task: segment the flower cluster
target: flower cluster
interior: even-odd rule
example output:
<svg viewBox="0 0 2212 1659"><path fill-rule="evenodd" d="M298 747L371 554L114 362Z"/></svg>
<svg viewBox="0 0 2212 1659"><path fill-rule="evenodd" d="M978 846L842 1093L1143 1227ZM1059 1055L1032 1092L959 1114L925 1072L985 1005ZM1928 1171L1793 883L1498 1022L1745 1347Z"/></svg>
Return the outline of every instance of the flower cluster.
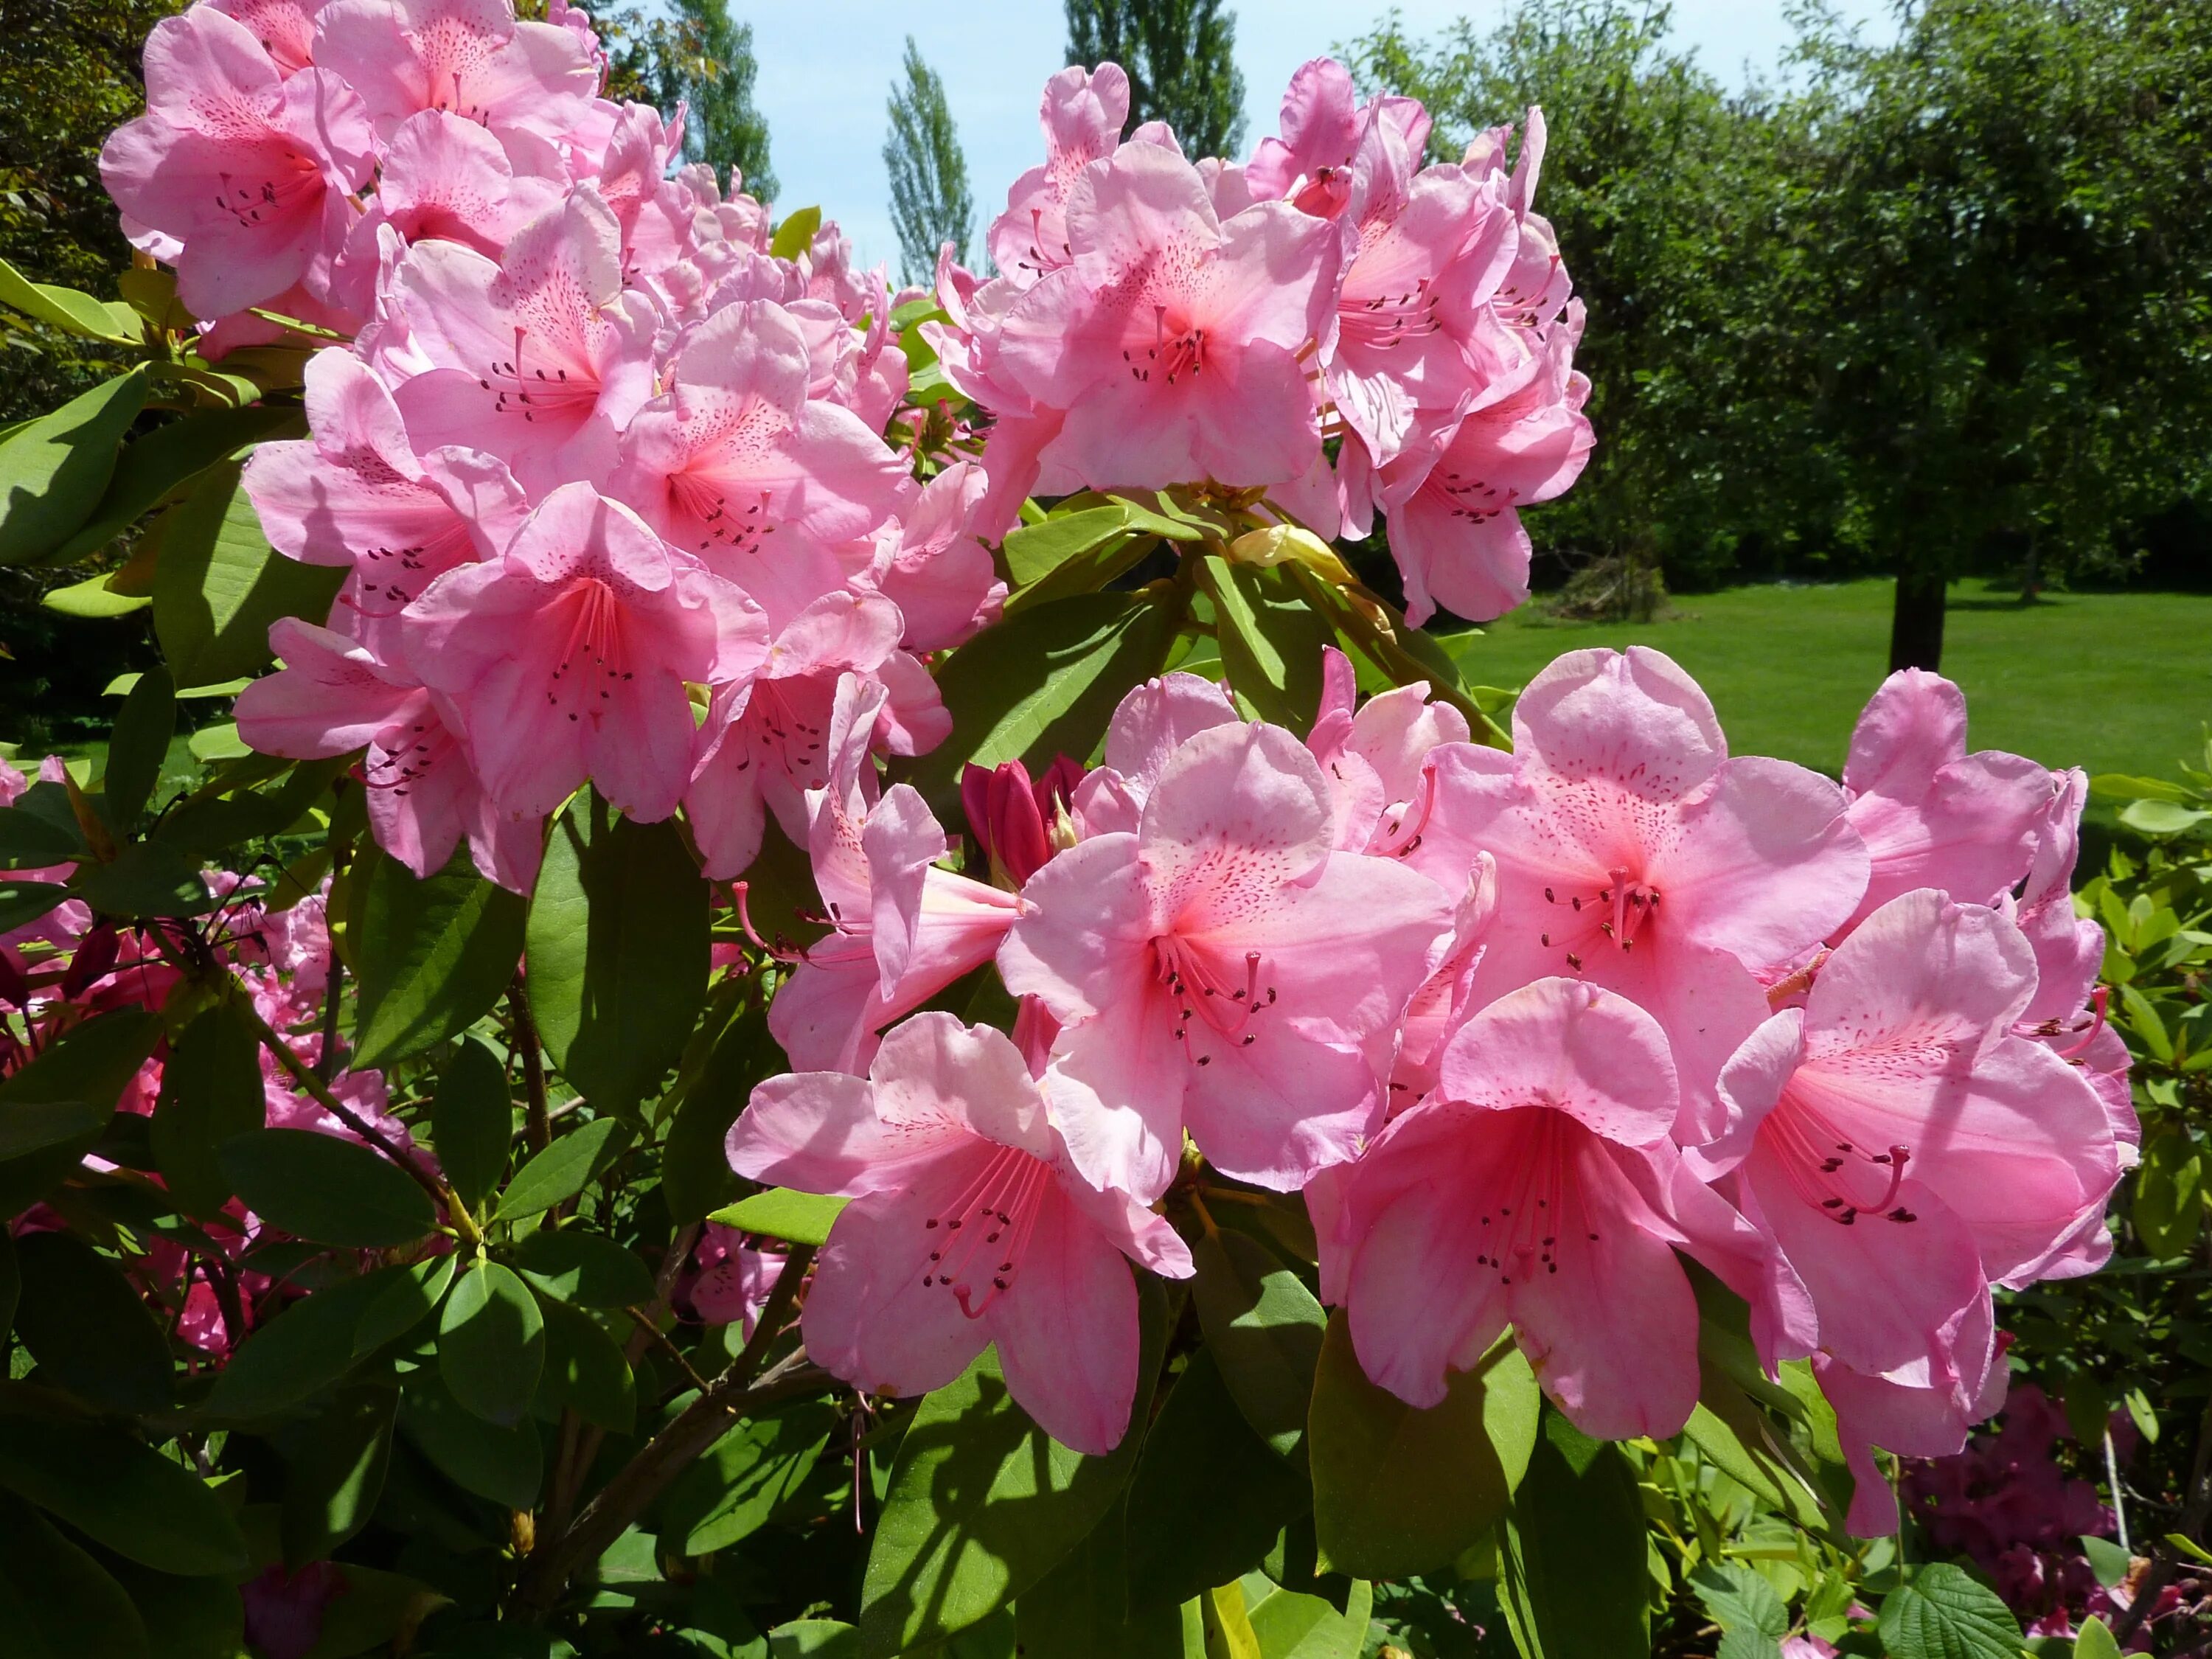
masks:
<svg viewBox="0 0 2212 1659"><path fill-rule="evenodd" d="M995 417L984 459L991 485L984 532L1002 534L1024 495L1208 481L1231 492L1249 491L1325 537L1367 534L1379 510L1405 583L1409 621L1423 623L1439 605L1474 620L1492 619L1527 599L1530 545L1517 509L1558 495L1576 479L1592 446L1585 380L1571 368L1583 320L1549 225L1530 209L1545 143L1541 114L1532 109L1510 169L1510 129L1486 132L1458 162L1422 165L1431 124L1415 100L1381 95L1360 105L1343 65L1318 58L1297 72L1282 103L1282 137L1264 141L1248 164L1188 158L1158 122L1122 137L1130 82L1118 66L1065 70L1048 82L1040 115L1048 156L1015 183L987 239L999 275L984 283L944 258L936 289L948 321L924 326L951 383Z"/></svg>
<svg viewBox="0 0 2212 1659"><path fill-rule="evenodd" d="M1331 653L1322 712L1308 736L1243 720L1223 688L1181 673L1139 687L1115 715L1100 766L1046 801L1013 768L966 791L993 886L935 867L946 837L910 789L876 790L861 688L848 679L830 737L839 784L811 793L816 865L836 931L794 963L769 1017L799 1073L763 1085L729 1139L740 1173L854 1200L832 1231L805 1311L810 1353L854 1382L901 1394L941 1385L994 1339L1015 1396L1067 1444L1102 1450L1121 1437L1136 1375L1135 1303L1118 1254L1171 1275L1190 1271L1184 1247L1151 1208L1194 1167L1306 1198L1320 1242L1323 1299L1344 1306L1359 1361L1378 1384L1428 1407L1510 1327L1550 1396L1585 1431L1612 1437L1675 1433L1698 1397L1698 1308L1684 1255L1742 1296L1765 1363L1810 1358L1859 1476L1850 1522L1863 1534L1893 1528L1896 1510L1870 1448L1921 1457L1954 1452L2005 1392L1990 1291L2092 1270L2111 1250L2103 1209L2137 1138L2121 1049L2093 994L2095 931L2066 899L2084 784L2012 756L1966 751L1964 699L1948 681L1912 670L1891 678L1862 717L1842 785L1783 762L1731 756L1705 694L1666 656L1640 649L1564 656L1521 695L1510 755L1471 744L1462 717L1407 688L1358 702L1348 663ZM931 1012L876 1034L973 966L991 959L1021 1010L1010 1036Z"/></svg>

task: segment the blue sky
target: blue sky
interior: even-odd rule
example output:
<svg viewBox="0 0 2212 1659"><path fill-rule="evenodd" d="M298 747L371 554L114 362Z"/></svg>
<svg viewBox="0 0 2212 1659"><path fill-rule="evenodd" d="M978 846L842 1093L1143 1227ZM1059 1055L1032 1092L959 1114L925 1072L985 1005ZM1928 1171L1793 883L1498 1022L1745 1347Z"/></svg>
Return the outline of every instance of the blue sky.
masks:
<svg viewBox="0 0 2212 1659"><path fill-rule="evenodd" d="M945 79L981 219L996 212L1012 179L1042 156L1035 115L1043 79L1061 65L1066 27L1059 0L957 0L920 6L908 0L780 0L772 5L733 0L732 11L752 24L760 69L758 85L785 210L817 203L845 228L864 264L898 260L881 156L886 102L908 32ZM1297 64L1367 30L1391 8L1359 0L1236 0L1237 58L1248 90L1248 145L1273 130L1281 90ZM1750 72L1771 78L1788 36L1781 0L1675 0L1675 34L1728 84L1741 85ZM1427 35L1463 15L1486 26L1501 15L1504 0L1401 0L1398 8L1411 31ZM1839 10L1878 38L1891 32L1883 0L1838 0Z"/></svg>

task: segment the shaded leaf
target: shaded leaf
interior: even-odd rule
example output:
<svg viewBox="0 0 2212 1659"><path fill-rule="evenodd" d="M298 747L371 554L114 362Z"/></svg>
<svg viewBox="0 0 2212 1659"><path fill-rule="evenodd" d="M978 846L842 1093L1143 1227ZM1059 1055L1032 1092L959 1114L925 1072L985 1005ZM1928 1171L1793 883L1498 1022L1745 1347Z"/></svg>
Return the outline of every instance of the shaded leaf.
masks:
<svg viewBox="0 0 2212 1659"><path fill-rule="evenodd" d="M652 1274L637 1255L612 1239L586 1232L540 1229L521 1242L514 1252L514 1267L535 1289L553 1300L588 1307L615 1308L643 1304L652 1300L655 1291Z"/></svg>
<svg viewBox="0 0 2212 1659"><path fill-rule="evenodd" d="M1206 1342L1218 1364L1223 1380L1251 1426L1280 1455L1300 1456L1327 1324L1327 1314L1304 1283L1254 1237L1232 1231L1207 1235L1194 1247L1194 1297Z"/></svg>
<svg viewBox="0 0 2212 1659"><path fill-rule="evenodd" d="M477 1037L465 1038L439 1075L431 1109L433 1144L447 1180L465 1205L474 1210L495 1189L505 1170L514 1132L513 1109L505 1066L489 1047Z"/></svg>
<svg viewBox="0 0 2212 1659"><path fill-rule="evenodd" d="M105 808L112 825L125 830L138 819L159 781L162 764L175 731L176 703L173 684L166 671L157 667L141 675L128 694L114 723L108 748L103 786Z"/></svg>
<svg viewBox="0 0 2212 1659"><path fill-rule="evenodd" d="M154 576L154 617L162 652L179 687L196 687L255 672L271 659L267 637L270 623L289 615L322 623L347 573L343 568L307 565L280 556L269 545L240 481L241 464L225 460L207 469L191 494L165 523L161 556Z"/></svg>
<svg viewBox="0 0 2212 1659"><path fill-rule="evenodd" d="M1650 1650L1646 1524L1632 1473L1615 1446L1583 1437L1555 1411L1547 1411L1524 1478L1516 1491L1501 1536L1499 1600L1515 1642L1525 1659L1611 1659Z"/></svg>
<svg viewBox="0 0 2212 1659"><path fill-rule="evenodd" d="M233 1188L219 1159L219 1147L231 1137L258 1128L264 1121L266 1104L258 1037L232 1003L215 1002L174 1038L162 1071L161 1093L149 1132L151 1148L167 1188L190 1214L213 1216L232 1195Z"/></svg>
<svg viewBox="0 0 2212 1659"><path fill-rule="evenodd" d="M387 1248L414 1242L431 1231L437 1217L428 1197L411 1178L380 1155L361 1144L312 1130L266 1127L233 1137L219 1149L219 1163L239 1195L265 1221L304 1239L352 1248Z"/></svg>
<svg viewBox="0 0 2212 1659"><path fill-rule="evenodd" d="M781 1505L803 1489L840 1418L834 1404L806 1401L742 1423L727 1432L671 1487L662 1510L663 1534L693 1557L731 1547L760 1528Z"/></svg>
<svg viewBox="0 0 2212 1659"><path fill-rule="evenodd" d="M580 1309L559 1302L549 1302L541 1308L544 1335L544 1356L538 1382L538 1400L556 1409L571 1407L586 1420L617 1433L629 1433L634 1425L635 1409L635 1382L631 1367L620 1346L599 1322Z"/></svg>
<svg viewBox="0 0 2212 1659"><path fill-rule="evenodd" d="M536 1503L542 1480L542 1448L536 1424L526 1421L510 1426L493 1425L459 1406L435 1372L426 1369L410 1375L404 1395L400 1419L401 1429L437 1468L462 1488L510 1508L528 1509Z"/></svg>
<svg viewBox="0 0 2212 1659"><path fill-rule="evenodd" d="M538 1213L579 1194L596 1173L613 1160L628 1144L630 1131L615 1118L601 1118L584 1124L556 1139L526 1162L498 1200L495 1213L506 1221Z"/></svg>
<svg viewBox="0 0 2212 1659"><path fill-rule="evenodd" d="M526 901L477 875L462 850L443 872L421 881L399 860L380 852L374 854L364 876L359 922L350 939L359 985L355 1065L381 1067L465 1030L492 1008L514 977L523 948Z"/></svg>
<svg viewBox="0 0 2212 1659"><path fill-rule="evenodd" d="M69 540L94 513L116 469L118 445L143 406L149 382L141 369L91 387L59 409L14 428L0 438L0 565L33 562L46 559Z"/></svg>
<svg viewBox="0 0 2212 1659"><path fill-rule="evenodd" d="M151 1659L145 1623L121 1585L88 1553L64 1536L33 1509L15 1498L0 1494L0 1626L12 1659Z"/></svg>
<svg viewBox="0 0 2212 1659"><path fill-rule="evenodd" d="M281 1509L280 1529L285 1565L290 1571L328 1555L368 1522L382 1492L398 1394L389 1386L359 1389L340 1396L307 1425L288 1464Z"/></svg>
<svg viewBox="0 0 2212 1659"><path fill-rule="evenodd" d="M536 1300L517 1276L501 1264L481 1261L460 1274L443 1307L438 1346L439 1369L450 1393L465 1409L493 1424L507 1426L522 1420L536 1389L545 1352L543 1322Z"/></svg>
<svg viewBox="0 0 2212 1659"><path fill-rule="evenodd" d="M156 1411L170 1402L172 1364L167 1341L137 1291L118 1266L71 1234L40 1231L17 1240L16 1252L21 1286L15 1321L16 1335L40 1365L40 1379L107 1406L127 1411Z"/></svg>

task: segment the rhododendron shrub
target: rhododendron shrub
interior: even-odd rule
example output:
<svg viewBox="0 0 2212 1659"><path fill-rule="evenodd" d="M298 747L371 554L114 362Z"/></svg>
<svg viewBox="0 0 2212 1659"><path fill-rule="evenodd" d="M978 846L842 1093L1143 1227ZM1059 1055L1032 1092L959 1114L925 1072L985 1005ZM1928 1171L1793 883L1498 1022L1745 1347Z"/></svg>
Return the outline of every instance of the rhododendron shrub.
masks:
<svg viewBox="0 0 2212 1659"><path fill-rule="evenodd" d="M1 445L41 447L0 528L9 557L131 550L66 603L108 614L149 601L164 665L127 685L103 757L0 774L0 1156L15 1349L0 1427L8 1584L49 1649L106 1654L999 1652L1352 1656L1449 1615L1533 1656L1638 1652L1685 1617L1807 1652L2008 1615L1954 1565L1896 1573L1898 1460L1955 1456L2008 1389L2007 1298L2089 1273L2114 1252L2106 1204L2142 1153L2094 923L2070 898L2086 781L1968 747L1958 689L1908 672L1868 704L1841 780L1733 750L1704 690L1656 651L1571 653L1513 695L1474 690L1423 622L1495 617L1528 596L1528 511L1571 486L1591 450L1571 280L1540 213L1541 113L1433 161L1427 112L1310 63L1249 161L1186 155L1110 63L1055 74L1042 100L1042 155L988 228L994 266L895 291L814 209L780 214L679 151L679 120L602 96L605 50L573 7L519 19L502 0L201 0L148 43L148 103L102 158L140 261L127 308L26 289L57 317L138 353L127 374ZM1379 526L1396 569L1367 586L1354 548Z"/></svg>

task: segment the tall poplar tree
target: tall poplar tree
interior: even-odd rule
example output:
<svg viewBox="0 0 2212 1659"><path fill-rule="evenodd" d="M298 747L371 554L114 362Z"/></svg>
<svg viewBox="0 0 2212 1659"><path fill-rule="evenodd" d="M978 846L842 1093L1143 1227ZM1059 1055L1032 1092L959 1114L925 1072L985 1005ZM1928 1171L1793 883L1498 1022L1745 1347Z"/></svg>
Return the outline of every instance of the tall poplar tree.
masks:
<svg viewBox="0 0 2212 1659"><path fill-rule="evenodd" d="M903 275L909 283L928 282L944 242L952 242L957 257L965 264L974 228L974 210L963 156L940 76L924 61L911 34L906 40L903 83L894 82L888 105L889 129L882 153L890 180L891 216L901 246Z"/></svg>
<svg viewBox="0 0 2212 1659"><path fill-rule="evenodd" d="M1090 66L1112 60L1129 73L1132 126L1156 118L1168 123L1190 156L1239 155L1244 131L1243 79L1233 61L1236 17L1216 0L1066 0L1069 61Z"/></svg>
<svg viewBox="0 0 2212 1659"><path fill-rule="evenodd" d="M670 0L672 16L665 39L653 44L657 62L659 102L671 111L680 99L689 109L683 152L687 161L709 162L720 169L734 164L743 175L745 191L764 203L773 200L778 189L770 166L769 125L753 101L757 72L751 27L732 17L726 0Z"/></svg>

